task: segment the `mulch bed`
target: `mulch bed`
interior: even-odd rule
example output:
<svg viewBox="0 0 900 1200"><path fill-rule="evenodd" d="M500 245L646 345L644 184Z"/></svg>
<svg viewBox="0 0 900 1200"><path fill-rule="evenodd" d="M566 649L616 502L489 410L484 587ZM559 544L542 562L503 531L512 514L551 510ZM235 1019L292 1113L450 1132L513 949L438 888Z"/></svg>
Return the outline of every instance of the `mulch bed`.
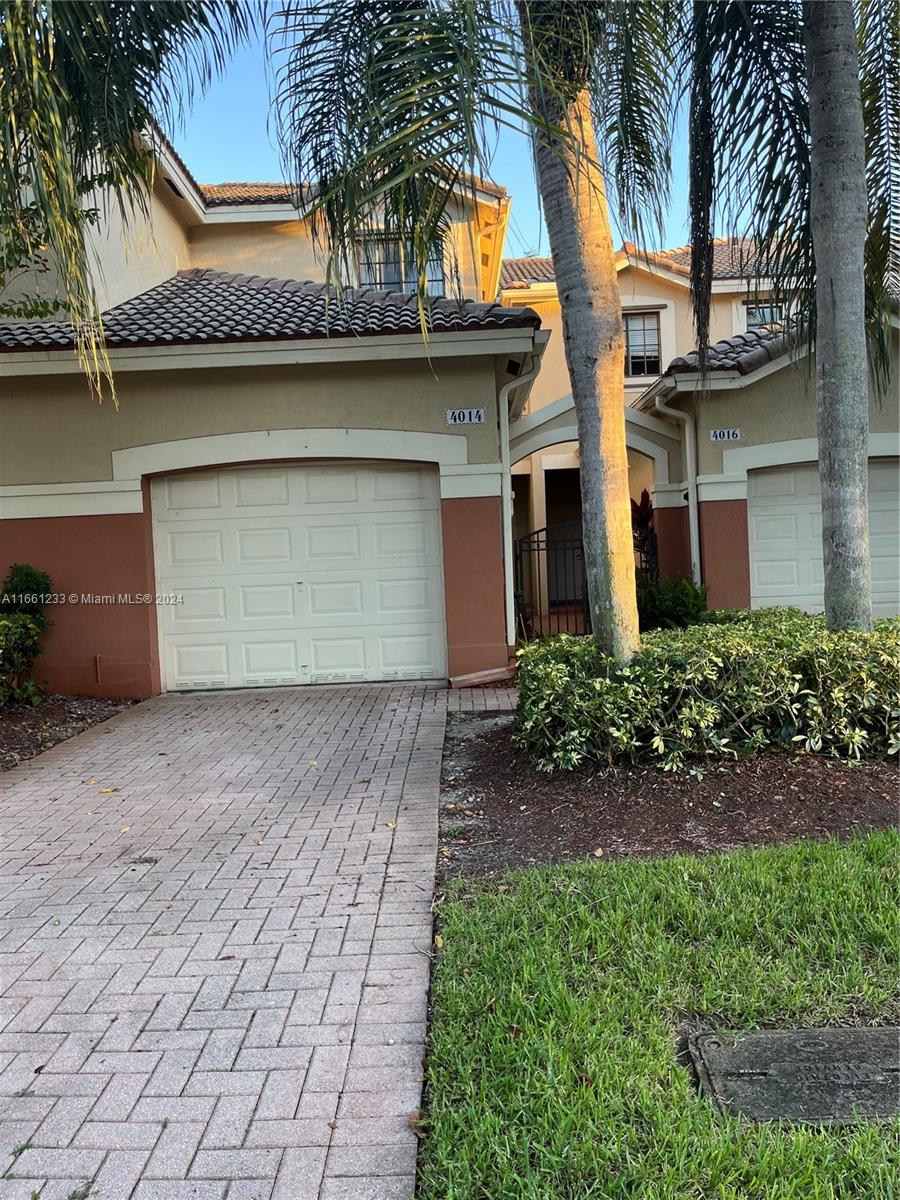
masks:
<svg viewBox="0 0 900 1200"><path fill-rule="evenodd" d="M134 702L129 700L105 699L81 696L67 696L51 694L38 706L13 705L0 708L0 771L5 771L57 744L130 707Z"/></svg>
<svg viewBox="0 0 900 1200"><path fill-rule="evenodd" d="M512 744L510 718L493 715L464 716L449 719L443 772L439 871L444 878L458 873L489 875L513 868L594 856L611 858L684 852L698 854L756 844L776 844L804 838L822 838L895 825L898 819L898 774L896 760L875 760L852 766L821 756L775 751L706 767L701 776L689 772L667 773L648 767L599 768L595 763L571 772L538 773Z"/></svg>

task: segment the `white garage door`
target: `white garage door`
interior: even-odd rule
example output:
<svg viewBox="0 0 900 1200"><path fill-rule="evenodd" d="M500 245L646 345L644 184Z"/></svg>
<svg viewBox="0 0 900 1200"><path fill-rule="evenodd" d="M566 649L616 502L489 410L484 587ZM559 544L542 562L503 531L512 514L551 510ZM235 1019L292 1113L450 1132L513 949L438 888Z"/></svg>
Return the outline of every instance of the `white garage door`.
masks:
<svg viewBox="0 0 900 1200"><path fill-rule="evenodd" d="M823 573L820 490L816 463L749 472L748 479L748 505L752 608L791 604L810 611L823 611ZM870 534L873 608L876 616L892 616L900 612L900 478L897 459L870 460L869 485Z"/></svg>
<svg viewBox="0 0 900 1200"><path fill-rule="evenodd" d="M427 467L353 463L257 467L174 475L153 482L153 503L157 590L183 597L181 602L159 608L165 685L168 689L205 688L446 677L446 645L436 471Z"/></svg>

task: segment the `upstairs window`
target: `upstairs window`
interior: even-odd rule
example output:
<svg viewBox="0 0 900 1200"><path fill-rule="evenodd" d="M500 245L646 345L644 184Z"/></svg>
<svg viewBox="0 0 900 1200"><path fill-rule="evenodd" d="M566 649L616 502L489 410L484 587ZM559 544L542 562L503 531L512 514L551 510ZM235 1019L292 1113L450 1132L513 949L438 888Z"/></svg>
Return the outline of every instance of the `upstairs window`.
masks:
<svg viewBox="0 0 900 1200"><path fill-rule="evenodd" d="M630 377L655 376L660 375L660 329L659 314L655 312L638 312L624 314L626 346L625 374Z"/></svg>
<svg viewBox="0 0 900 1200"><path fill-rule="evenodd" d="M361 246L359 256L359 277L361 286L413 294L419 285L414 254L411 245L395 239L368 238ZM442 256L435 252L427 263L427 276L429 291L432 296L444 295L445 290L444 266Z"/></svg>
<svg viewBox="0 0 900 1200"><path fill-rule="evenodd" d="M782 323L783 319L783 305L768 303L753 303L746 306L747 330L750 331L765 326Z"/></svg>

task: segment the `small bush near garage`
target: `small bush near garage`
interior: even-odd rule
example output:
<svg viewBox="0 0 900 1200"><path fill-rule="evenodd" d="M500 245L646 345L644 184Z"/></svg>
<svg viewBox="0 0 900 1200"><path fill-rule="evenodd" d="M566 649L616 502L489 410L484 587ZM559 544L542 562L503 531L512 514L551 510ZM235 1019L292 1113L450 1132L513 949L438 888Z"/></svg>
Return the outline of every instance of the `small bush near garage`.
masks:
<svg viewBox="0 0 900 1200"><path fill-rule="evenodd" d="M41 629L49 628L50 622L45 614L46 599L53 591L52 580L46 572L28 564L12 564L0 588L0 617L14 613L29 615Z"/></svg>
<svg viewBox="0 0 900 1200"><path fill-rule="evenodd" d="M571 769L585 760L651 762L670 770L710 756L732 756L778 745L850 758L894 752L899 748L900 622L879 621L873 633L829 633L822 617L790 608L715 614L707 622L678 630L661 630L644 634L640 653L624 667L598 654L593 639L565 635L526 647L519 654L516 742L531 754L538 770Z"/></svg>
<svg viewBox="0 0 900 1200"><path fill-rule="evenodd" d="M640 628L642 632L661 628L666 629L683 628L704 620L707 615L707 603L706 588L697 586L690 579L664 578L652 579L640 575L637 584L637 599Z"/></svg>
<svg viewBox="0 0 900 1200"><path fill-rule="evenodd" d="M36 704L41 694L30 677L33 662L40 652L40 642L41 628L35 618L25 613L14 613L7 615L0 614L0 706L13 701L29 701Z"/></svg>

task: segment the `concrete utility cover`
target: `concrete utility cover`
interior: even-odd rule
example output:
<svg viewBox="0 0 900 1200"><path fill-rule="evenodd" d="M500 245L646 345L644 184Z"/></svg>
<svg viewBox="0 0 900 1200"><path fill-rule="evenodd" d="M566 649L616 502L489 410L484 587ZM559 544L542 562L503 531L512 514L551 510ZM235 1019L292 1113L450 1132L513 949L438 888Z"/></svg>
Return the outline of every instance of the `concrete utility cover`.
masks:
<svg viewBox="0 0 900 1200"><path fill-rule="evenodd" d="M796 1123L821 1123L884 1119L900 1114L900 1028L845 1028L695 1034L689 1040L689 1049L704 1093L722 1114L745 1116L757 1121L781 1120Z"/></svg>

